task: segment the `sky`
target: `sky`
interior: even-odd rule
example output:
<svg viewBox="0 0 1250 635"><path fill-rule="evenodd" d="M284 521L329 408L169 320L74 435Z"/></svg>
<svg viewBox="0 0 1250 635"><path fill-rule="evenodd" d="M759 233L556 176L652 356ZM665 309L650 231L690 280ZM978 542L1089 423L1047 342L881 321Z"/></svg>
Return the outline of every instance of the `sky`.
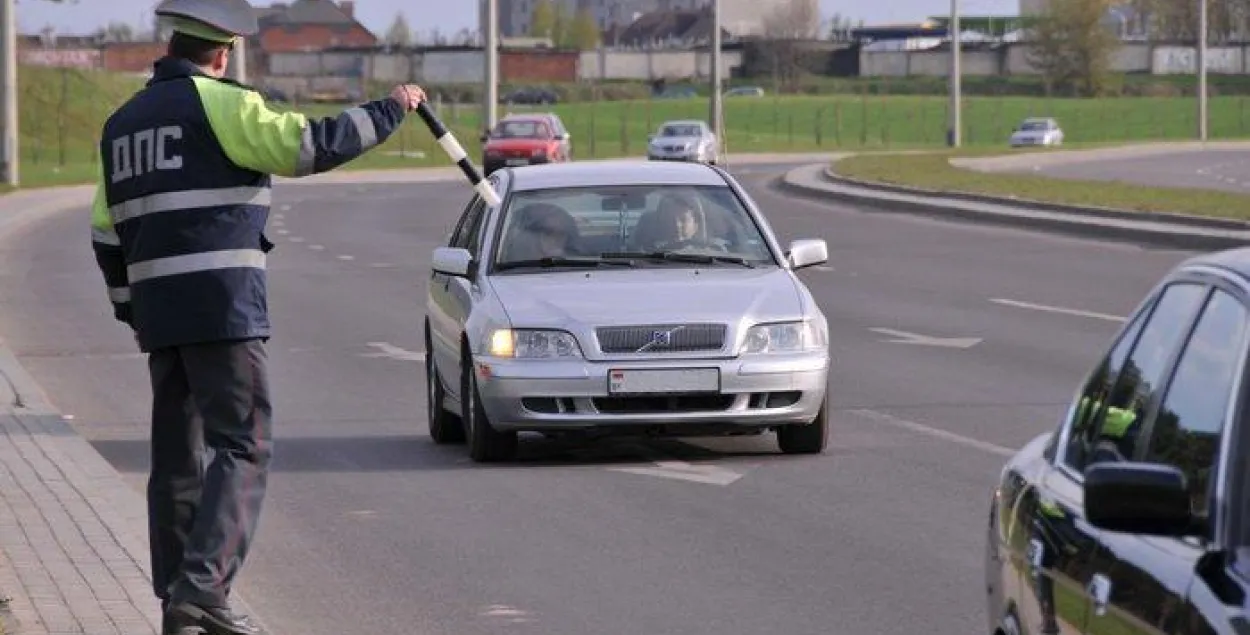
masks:
<svg viewBox="0 0 1250 635"><path fill-rule="evenodd" d="M62 34L83 34L91 32L110 21L121 21L136 25L151 25L151 9L158 4L158 0L67 0L63 4L43 0L17 0L18 30L22 33L35 33L49 24ZM421 33L429 33L436 28L441 32L451 34L465 27L476 30L479 1L473 0L356 0L356 14L361 23L378 35L382 35L402 7L410 27ZM918 22L931 15L943 15L949 12L950 0L820 0L822 17L826 19L837 13L856 21L862 19L867 23ZM1001 15L1017 13L1019 0L960 0L963 14ZM267 5L271 0L252 0L257 7ZM436 13L440 19L433 20L424 15L428 11Z"/></svg>

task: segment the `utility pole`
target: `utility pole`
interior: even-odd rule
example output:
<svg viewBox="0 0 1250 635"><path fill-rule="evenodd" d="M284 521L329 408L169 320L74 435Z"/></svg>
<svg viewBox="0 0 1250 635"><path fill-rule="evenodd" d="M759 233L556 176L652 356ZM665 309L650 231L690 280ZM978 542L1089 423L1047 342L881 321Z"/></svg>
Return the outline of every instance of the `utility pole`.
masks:
<svg viewBox="0 0 1250 635"><path fill-rule="evenodd" d="M1208 140L1208 93L1207 82L1208 0L1198 0L1199 5L1197 58L1198 88L1198 140L1204 142Z"/></svg>
<svg viewBox="0 0 1250 635"><path fill-rule="evenodd" d="M948 28L951 52L949 75L949 101L948 146L953 147L960 147L962 126L961 121L961 46L959 4L959 0L950 0L950 17Z"/></svg>
<svg viewBox="0 0 1250 635"><path fill-rule="evenodd" d="M482 122L484 134L494 128L497 119L498 61L498 0L482 0L481 17L481 31L483 35L484 81Z"/></svg>
<svg viewBox="0 0 1250 635"><path fill-rule="evenodd" d="M709 123L721 144L724 144L723 133L722 84L721 70L722 68L721 57L722 40L721 31L720 0L709 0L712 14L712 27L710 63L710 104Z"/></svg>
<svg viewBox="0 0 1250 635"><path fill-rule="evenodd" d="M17 66L16 17L14 0L0 0L0 44L3 58L0 62L0 108L3 112L3 116L0 120L0 129L2 133L0 140L0 171L3 177L3 183L13 187L19 185L19 150Z"/></svg>
<svg viewBox="0 0 1250 635"><path fill-rule="evenodd" d="M229 66L231 78L239 83L246 84L248 80L247 65L247 41L246 37L238 37L231 52Z"/></svg>

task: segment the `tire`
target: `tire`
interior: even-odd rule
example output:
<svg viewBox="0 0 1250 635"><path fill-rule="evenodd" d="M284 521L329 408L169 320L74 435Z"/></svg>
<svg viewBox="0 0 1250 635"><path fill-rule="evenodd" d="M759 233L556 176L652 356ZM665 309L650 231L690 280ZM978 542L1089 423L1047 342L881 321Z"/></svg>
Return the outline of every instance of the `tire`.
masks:
<svg viewBox="0 0 1250 635"><path fill-rule="evenodd" d="M828 403L828 396L826 396L817 415L813 421L806 425L795 424L783 426L777 430L777 438L779 449L786 454L822 454L827 447L828 439L828 421L827 417Z"/></svg>
<svg viewBox="0 0 1250 635"><path fill-rule="evenodd" d="M515 457L518 445L518 437L516 432L502 432L493 428L481 403L471 356L466 351L463 355L461 386L462 417L471 459L476 462L494 462L510 460Z"/></svg>
<svg viewBox="0 0 1250 635"><path fill-rule="evenodd" d="M446 394L442 383L434 364L430 338L427 331L425 344L426 352L425 356L427 407L427 420L429 435L436 444L442 445L463 443L465 439L465 430L461 418L444 407Z"/></svg>

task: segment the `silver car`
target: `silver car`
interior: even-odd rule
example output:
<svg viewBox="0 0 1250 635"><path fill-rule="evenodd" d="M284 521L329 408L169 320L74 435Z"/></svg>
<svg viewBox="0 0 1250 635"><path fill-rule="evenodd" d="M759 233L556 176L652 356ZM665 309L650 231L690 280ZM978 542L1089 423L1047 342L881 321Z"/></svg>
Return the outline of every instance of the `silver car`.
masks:
<svg viewBox="0 0 1250 635"><path fill-rule="evenodd" d="M679 120L666 122L659 127L657 134L649 135L648 142L647 159L652 160L695 162L714 164L719 162L720 145L716 135L705 122L698 120Z"/></svg>
<svg viewBox="0 0 1250 635"><path fill-rule="evenodd" d="M489 177L504 202L496 208L474 194L446 243L434 250L426 306L425 336L429 433L436 443L465 442L475 461L507 460L515 455L518 431L547 434L699 436L777 431L779 448L785 453L821 453L827 445L828 418L826 388L830 362L826 318L795 271L827 261L824 239L796 240L783 250L757 206L731 175L717 167L694 164L663 165L634 159L505 168Z"/></svg>

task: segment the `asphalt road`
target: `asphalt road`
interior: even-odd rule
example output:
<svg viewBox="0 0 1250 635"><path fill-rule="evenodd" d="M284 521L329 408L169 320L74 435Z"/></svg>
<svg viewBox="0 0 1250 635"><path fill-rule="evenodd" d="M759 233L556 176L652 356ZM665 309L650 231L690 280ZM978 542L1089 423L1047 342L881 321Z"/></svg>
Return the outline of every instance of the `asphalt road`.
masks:
<svg viewBox="0 0 1250 635"><path fill-rule="evenodd" d="M982 554L989 489L1006 452L1051 427L1118 323L1162 273L1185 254L856 210L785 198L763 187L777 169L754 167L742 175L784 240L819 236L830 242L830 265L801 274L829 316L835 365L830 384L835 406L832 450L820 457L780 457L772 437L692 443L612 444L586 449L529 441L515 466L469 464L463 447L435 447L425 434L421 345L422 302L429 251L445 236L468 197L464 184L284 187L276 195L271 284L276 336L271 342L278 436L275 473L261 532L240 588L277 634L340 635L345 633L641 635L645 633L834 635L985 632ZM149 392L144 363L126 330L112 321L86 237L87 213L79 210L28 227L0 244L0 331L49 395L109 459L142 487ZM703 483L621 471L660 459L704 464L724 479ZM894 330L932 337L976 338L969 348L900 343Z"/></svg>
<svg viewBox="0 0 1250 635"><path fill-rule="evenodd" d="M1061 178L1115 181L1165 187L1183 187L1220 190L1250 195L1250 150L1207 149L1134 157L1117 158L1113 160L1079 161L1034 168L1032 173Z"/></svg>

